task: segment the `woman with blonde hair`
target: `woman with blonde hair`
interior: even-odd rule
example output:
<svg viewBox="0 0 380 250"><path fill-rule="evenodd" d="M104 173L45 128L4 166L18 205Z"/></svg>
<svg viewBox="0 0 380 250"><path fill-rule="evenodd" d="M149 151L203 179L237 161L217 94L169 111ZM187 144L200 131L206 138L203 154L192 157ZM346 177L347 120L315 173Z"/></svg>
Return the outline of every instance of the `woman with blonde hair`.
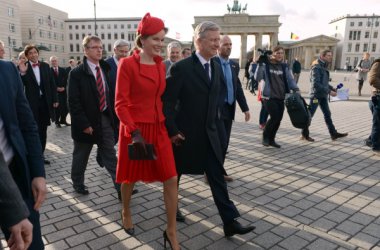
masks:
<svg viewBox="0 0 380 250"><path fill-rule="evenodd" d="M119 146L119 152L116 181L122 183L121 190L123 207L122 212L122 222L125 232L131 235L135 234L130 208L130 200L134 185L136 181L151 182L158 181L163 182L164 188L163 192L167 218L167 228L163 232L165 247L168 240L171 249L179 249L176 233L177 183L177 175L171 143L165 125L165 118L163 114L161 96L166 88L165 73L165 68L160 55L165 35L167 31L162 20L147 13L140 22L137 31L136 45L140 48L134 51L133 56L121 59L117 75L115 106L116 113L120 121ZM129 149L133 150L145 159L137 160ZM155 150L156 160L153 154Z"/></svg>
<svg viewBox="0 0 380 250"><path fill-rule="evenodd" d="M358 82L358 95L361 96L361 93L363 86L364 81L366 81L368 72L370 68L371 64L370 60L369 59L370 55L367 51L363 54L363 58L361 59L356 67L357 73L356 78Z"/></svg>

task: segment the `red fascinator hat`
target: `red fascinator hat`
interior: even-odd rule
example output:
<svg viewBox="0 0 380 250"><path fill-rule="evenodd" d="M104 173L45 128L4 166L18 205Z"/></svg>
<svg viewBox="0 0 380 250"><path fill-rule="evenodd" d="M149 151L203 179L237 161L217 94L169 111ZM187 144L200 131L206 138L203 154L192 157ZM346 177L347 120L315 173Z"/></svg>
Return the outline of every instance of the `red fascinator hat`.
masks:
<svg viewBox="0 0 380 250"><path fill-rule="evenodd" d="M165 28L164 23L162 20L156 17L152 17L149 12L147 13L146 13L142 20L140 22L137 29L137 33L141 35L152 35L157 33Z"/></svg>

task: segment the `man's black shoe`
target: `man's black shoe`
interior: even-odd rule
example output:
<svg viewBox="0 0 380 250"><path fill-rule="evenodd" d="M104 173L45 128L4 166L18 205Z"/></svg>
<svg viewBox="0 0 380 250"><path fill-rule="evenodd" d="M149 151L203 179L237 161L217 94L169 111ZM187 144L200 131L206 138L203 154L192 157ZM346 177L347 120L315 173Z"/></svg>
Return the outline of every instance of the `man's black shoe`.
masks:
<svg viewBox="0 0 380 250"><path fill-rule="evenodd" d="M236 234L242 235L250 232L254 230L255 228L255 226L250 226L244 227L236 220L231 223L223 226L225 236L228 237L230 237Z"/></svg>
<svg viewBox="0 0 380 250"><path fill-rule="evenodd" d="M273 142L270 142L269 145L276 148L281 148L281 145L277 144L274 140Z"/></svg>
<svg viewBox="0 0 380 250"><path fill-rule="evenodd" d="M371 139L368 138L364 140L364 144L368 147L372 148L372 144Z"/></svg>
<svg viewBox="0 0 380 250"><path fill-rule="evenodd" d="M185 218L184 216L179 209L180 208L177 208L176 217L176 221L179 222L185 222Z"/></svg>
<svg viewBox="0 0 380 250"><path fill-rule="evenodd" d="M45 159L44 160L44 164L50 164L50 161Z"/></svg>
<svg viewBox="0 0 380 250"><path fill-rule="evenodd" d="M61 128L61 125L58 123L56 123L56 128Z"/></svg>
<svg viewBox="0 0 380 250"><path fill-rule="evenodd" d="M262 145L266 146L267 147L270 145L269 140L270 139L263 138L262 141Z"/></svg>
<svg viewBox="0 0 380 250"><path fill-rule="evenodd" d="M347 133L339 133L337 132L331 135L331 137L332 140L335 140L339 138L345 137L349 134Z"/></svg>
<svg viewBox="0 0 380 250"><path fill-rule="evenodd" d="M88 195L89 193L89 192L86 186L82 185L84 186L73 186L74 189L76 193L82 194L84 195Z"/></svg>

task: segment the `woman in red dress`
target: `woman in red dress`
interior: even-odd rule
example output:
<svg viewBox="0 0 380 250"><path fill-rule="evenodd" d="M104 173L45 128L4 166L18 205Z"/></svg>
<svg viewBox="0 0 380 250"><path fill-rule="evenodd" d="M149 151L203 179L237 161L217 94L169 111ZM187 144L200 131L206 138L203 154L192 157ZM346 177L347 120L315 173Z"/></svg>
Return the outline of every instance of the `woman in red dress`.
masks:
<svg viewBox="0 0 380 250"><path fill-rule="evenodd" d="M139 48L132 56L122 59L118 68L116 88L115 109L120 122L119 145L119 152L116 181L122 183L121 190L123 206L122 215L123 228L130 235L135 234L129 206L134 183L138 181L149 182L159 181L164 183L164 196L167 218L167 228L163 233L165 245L167 240L173 249L179 249L176 233L177 184L177 176L171 142L167 133L165 125L165 118L163 114L161 96L166 88L165 75L165 68L160 55L163 45L164 38L167 30L162 20L147 13L139 24L137 32L136 44ZM157 155L157 160L131 160L128 154L128 146L131 142L138 149L144 151L146 143L153 144Z"/></svg>

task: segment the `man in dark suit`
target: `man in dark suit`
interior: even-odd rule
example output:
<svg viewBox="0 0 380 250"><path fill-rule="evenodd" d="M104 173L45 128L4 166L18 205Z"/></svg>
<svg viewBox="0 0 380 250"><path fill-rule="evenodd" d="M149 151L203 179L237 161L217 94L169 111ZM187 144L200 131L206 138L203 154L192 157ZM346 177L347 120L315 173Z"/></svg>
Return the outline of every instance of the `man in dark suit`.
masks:
<svg viewBox="0 0 380 250"><path fill-rule="evenodd" d="M33 225L33 238L32 243L29 249L43 249L43 242L41 236L41 232L38 211L45 199L46 193L45 171L41 146L37 125L33 117L32 112L23 92L23 88L19 73L13 63L0 60L0 138L0 150L22 195L23 199L27 206L30 214L28 218ZM3 227L2 229L7 239L9 238L11 233L8 229Z"/></svg>
<svg viewBox="0 0 380 250"><path fill-rule="evenodd" d="M52 72L57 89L57 93L59 105L58 106L55 110L56 112L56 116L55 123L57 128L61 128L61 124L68 126L71 124L67 123L66 118L68 113L67 98L67 90L66 92L67 84L67 74L66 70L58 65L58 59L56 56L52 56L51 58L50 56L51 72Z"/></svg>
<svg viewBox="0 0 380 250"><path fill-rule="evenodd" d="M245 116L245 120L246 122L250 120L250 114L249 110L239 77L240 67L237 63L229 59L231 53L232 47L232 43L230 38L226 35L221 37L220 46L218 50L218 55L215 59L223 72L224 78L223 84L221 85L222 93L220 101L221 118L224 124L225 131L221 131L221 133L225 132L225 136L221 136L224 140L222 143L223 149L223 153L224 157L225 157L229 143L231 133L232 125L235 116L236 104L236 100ZM226 181L232 181L232 178L228 176L225 176Z"/></svg>
<svg viewBox="0 0 380 250"><path fill-rule="evenodd" d="M84 58L83 63L72 70L69 75L68 86L68 100L71 117L71 132L74 144L73 158L71 172L71 176L73 183L73 187L76 192L82 194L89 194L88 188L84 185L84 176L90 154L94 144L98 144L98 150L101 166L106 168L111 176L119 197L120 197L120 185L115 183L117 158L115 149L114 132L115 127L114 122L114 101L111 97L111 93L110 81L108 75L110 68L108 64L102 59L102 54L103 46L101 40L96 36L86 36L83 41Z"/></svg>
<svg viewBox="0 0 380 250"><path fill-rule="evenodd" d="M47 128L50 124L50 120L55 121L55 110L58 106L57 91L53 76L53 75L48 64L39 61L39 49L34 45L27 45L24 50L25 54L29 61L27 63L19 65L19 69L25 89L25 95L29 102L34 118L37 123L41 143L43 152L44 152L46 146L47 132ZM45 164L50 164L50 162L45 159Z"/></svg>
<svg viewBox="0 0 380 250"><path fill-rule="evenodd" d="M3 157L1 150L0 152L0 179L1 177L0 186L0 227L8 229L10 233L10 237L8 241L8 247L12 249L12 248L21 249L27 249L31 243L32 239L32 232L33 226L27 218L29 216L29 212L28 208L24 202L16 184ZM0 249L2 249L1 242L0 244Z"/></svg>
<svg viewBox="0 0 380 250"><path fill-rule="evenodd" d="M167 78L167 86L163 97L164 105L164 112L167 118L166 123L169 134L174 145L174 152L178 174L201 174L206 173L214 200L224 224L224 232L226 237L232 236L236 234L244 234L254 230L253 226L244 227L236 220L240 215L229 196L226 183L223 177L223 154L217 126L220 89L223 81L223 76L218 65L210 59L216 55L220 40L220 27L212 22L206 21L201 23L195 28L194 37L196 52L190 57L173 64Z"/></svg>

